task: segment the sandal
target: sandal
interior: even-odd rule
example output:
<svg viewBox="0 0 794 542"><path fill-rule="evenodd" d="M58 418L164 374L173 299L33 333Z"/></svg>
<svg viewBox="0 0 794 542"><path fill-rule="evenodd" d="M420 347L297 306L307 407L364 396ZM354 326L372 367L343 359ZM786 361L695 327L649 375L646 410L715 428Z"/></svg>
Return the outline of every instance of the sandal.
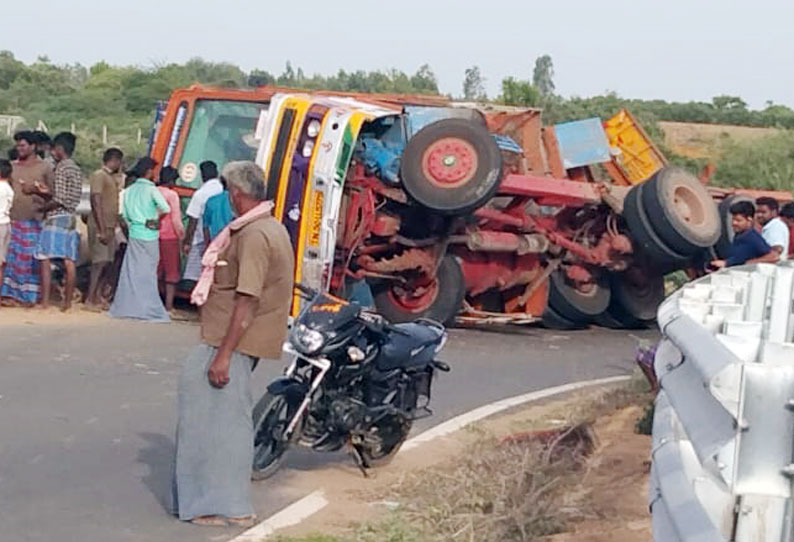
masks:
<svg viewBox="0 0 794 542"><path fill-rule="evenodd" d="M227 527L230 525L229 521L225 518L221 516L215 515L209 515L207 516L199 516L191 519L189 522L196 525L202 526L206 526Z"/></svg>
<svg viewBox="0 0 794 542"><path fill-rule="evenodd" d="M253 514L248 516L230 517L226 518L227 522L232 525L238 527L250 527L254 525L257 515Z"/></svg>

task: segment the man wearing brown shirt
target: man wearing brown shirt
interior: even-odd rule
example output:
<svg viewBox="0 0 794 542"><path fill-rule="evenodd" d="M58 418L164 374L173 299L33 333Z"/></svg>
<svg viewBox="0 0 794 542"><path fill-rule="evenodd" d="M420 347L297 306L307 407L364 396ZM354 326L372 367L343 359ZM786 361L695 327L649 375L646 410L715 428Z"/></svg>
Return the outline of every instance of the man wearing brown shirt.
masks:
<svg viewBox="0 0 794 542"><path fill-rule="evenodd" d="M103 166L92 174L90 178L90 190L91 212L88 223L88 236L91 259L91 273L87 301L89 305L96 306L100 303L98 294L101 290L101 286L110 282L111 264L114 260L116 249L115 230L118 223L119 209L119 185L117 177L122 165L123 153L119 148L108 148L103 155Z"/></svg>
<svg viewBox="0 0 794 542"><path fill-rule="evenodd" d="M225 167L222 175L227 184L232 208L238 218L229 225L228 245L224 246L225 234L220 232L207 250L220 250L209 295L201 310L201 344L195 348L183 365L178 394L179 399L175 483L176 508L180 519L206 525L250 524L254 517L249 496L250 477L253 454L252 399L249 388L249 378L259 358L279 359L287 328L287 322L293 289L293 252L287 230L266 211L260 211L265 195L265 182L262 170L252 162L231 162Z"/></svg>
<svg viewBox="0 0 794 542"><path fill-rule="evenodd" d="M5 270L0 295L5 303L29 306L34 304L39 300L40 286L40 267L35 255L41 229L41 221L44 215L45 201L38 193L42 189L52 188L53 168L36 154L35 139L31 131L22 131L14 135L17 159L12 162L11 184L15 194L13 205L10 212L11 224L11 233Z"/></svg>

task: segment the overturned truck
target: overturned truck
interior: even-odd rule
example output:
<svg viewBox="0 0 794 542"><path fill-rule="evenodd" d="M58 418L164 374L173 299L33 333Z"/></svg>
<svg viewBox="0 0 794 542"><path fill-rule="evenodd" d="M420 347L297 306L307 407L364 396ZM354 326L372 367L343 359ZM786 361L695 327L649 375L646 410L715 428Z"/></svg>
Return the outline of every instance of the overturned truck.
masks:
<svg viewBox="0 0 794 542"><path fill-rule="evenodd" d="M594 322L616 327L642 327L652 321L664 296L663 273L690 265L722 235L718 208L705 186L686 171L669 166L632 117L625 111L603 123L595 118L543 128L539 110L454 103L436 97L319 92L308 93L267 87L252 91L209 89L197 86L176 91L158 117L150 152L161 164L179 168L182 195L186 197L198 186L197 165L202 160L256 159L266 174L269 197L275 201L275 216L284 223L292 239L296 262L295 280L343 296L364 283L371 288L377 308L394 322L429 317L440 321L525 322L539 319L552 328L575 328ZM301 300L296 296L292 314L300 310Z"/></svg>

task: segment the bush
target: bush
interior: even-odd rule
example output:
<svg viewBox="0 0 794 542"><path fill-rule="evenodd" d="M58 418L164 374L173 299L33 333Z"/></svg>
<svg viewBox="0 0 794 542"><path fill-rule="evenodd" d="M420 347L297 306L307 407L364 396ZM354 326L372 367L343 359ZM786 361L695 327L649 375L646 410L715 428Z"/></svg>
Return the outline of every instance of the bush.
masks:
<svg viewBox="0 0 794 542"><path fill-rule="evenodd" d="M790 190L794 189L794 132L782 131L777 134L750 141L739 142L731 140L727 140L721 144L720 155L713 183L719 186L741 187L761 189Z"/></svg>

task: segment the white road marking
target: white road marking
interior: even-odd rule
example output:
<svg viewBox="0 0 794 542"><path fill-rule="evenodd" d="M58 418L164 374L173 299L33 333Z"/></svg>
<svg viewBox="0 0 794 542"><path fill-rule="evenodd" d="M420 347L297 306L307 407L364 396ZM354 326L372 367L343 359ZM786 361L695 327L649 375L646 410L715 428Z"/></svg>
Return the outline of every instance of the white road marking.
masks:
<svg viewBox="0 0 794 542"><path fill-rule="evenodd" d="M292 504L282 510L264 521L256 525L230 541L231 542L259 542L267 539L278 530L291 526L296 525L325 507L328 503L324 496L324 490L321 489L314 492Z"/></svg>
<svg viewBox="0 0 794 542"><path fill-rule="evenodd" d="M470 424L490 416L494 414L525 403L542 399L555 395L578 390L587 387L609 384L628 380L632 377L626 375L593 380L576 382L540 390L501 400L478 408L448 420L410 439L404 443L400 451L410 450L422 444L454 432Z"/></svg>
<svg viewBox="0 0 794 542"><path fill-rule="evenodd" d="M475 409L444 422L406 441L399 452L410 450L430 441L457 431L468 425L500 412L522 404L589 387L628 381L631 376L623 375L566 384L543 389L498 401ZM329 505L321 488L288 506L272 516L229 541L230 542L262 542L270 538L277 530L296 525Z"/></svg>

